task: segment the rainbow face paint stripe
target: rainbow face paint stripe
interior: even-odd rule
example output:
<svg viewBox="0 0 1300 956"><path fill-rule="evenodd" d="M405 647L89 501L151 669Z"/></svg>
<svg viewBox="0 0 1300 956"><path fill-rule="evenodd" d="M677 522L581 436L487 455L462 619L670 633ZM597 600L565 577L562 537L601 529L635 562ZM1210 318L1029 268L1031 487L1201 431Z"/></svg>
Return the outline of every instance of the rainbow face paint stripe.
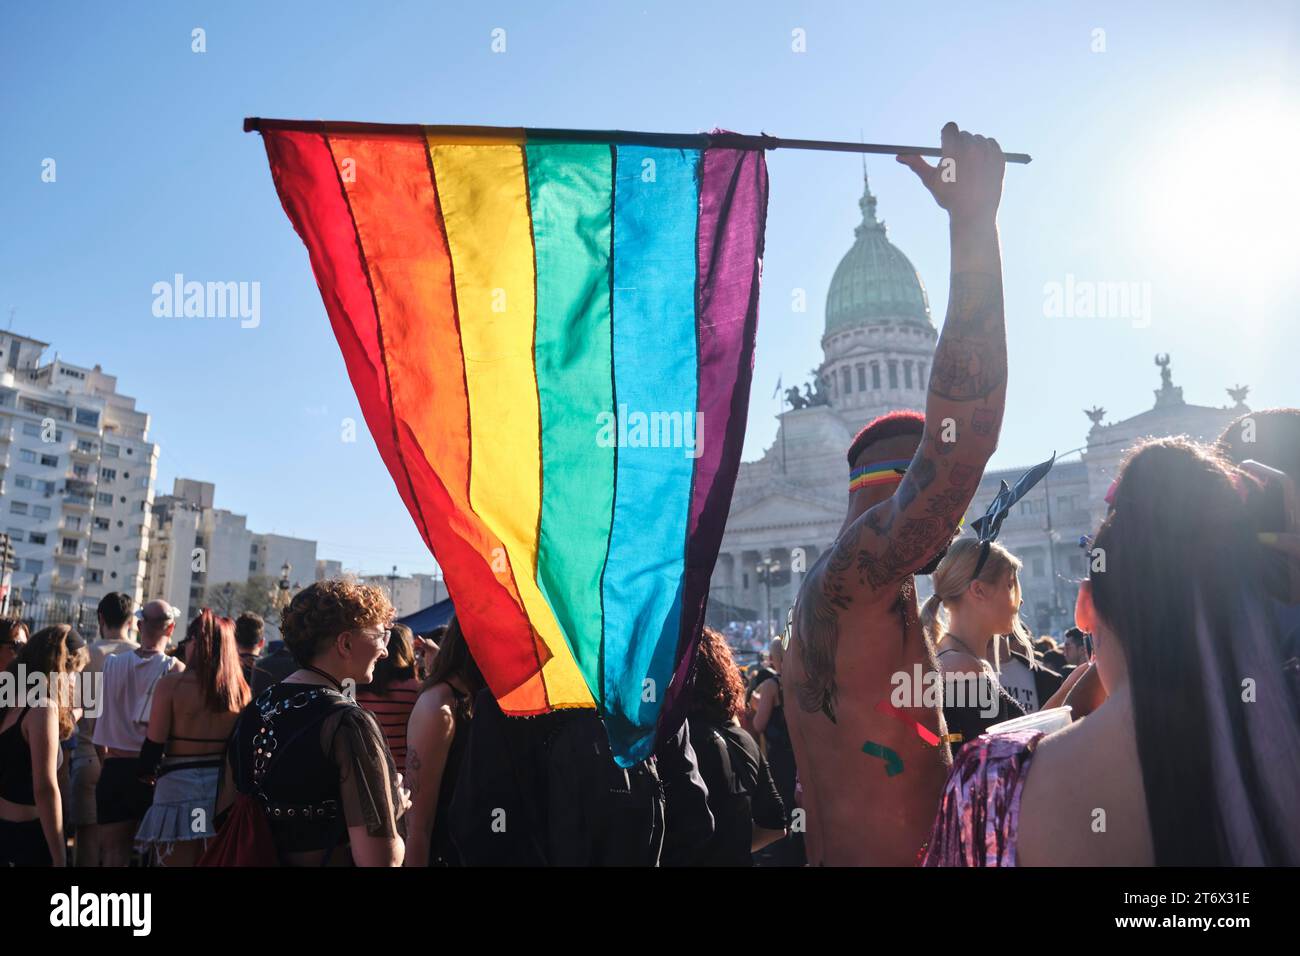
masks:
<svg viewBox="0 0 1300 956"><path fill-rule="evenodd" d="M678 149L608 142L532 140L529 131L406 126L356 128L263 129L272 175L284 208L303 242L368 428L407 508L440 564L474 658L505 714L530 715L568 707L599 708L617 761L627 767L649 755L659 734L676 730L741 455L752 373L768 184L762 150L721 148Z"/></svg>
<svg viewBox="0 0 1300 956"><path fill-rule="evenodd" d="M854 468L850 475L850 492L869 486L900 481L910 464L910 459L878 461Z"/></svg>

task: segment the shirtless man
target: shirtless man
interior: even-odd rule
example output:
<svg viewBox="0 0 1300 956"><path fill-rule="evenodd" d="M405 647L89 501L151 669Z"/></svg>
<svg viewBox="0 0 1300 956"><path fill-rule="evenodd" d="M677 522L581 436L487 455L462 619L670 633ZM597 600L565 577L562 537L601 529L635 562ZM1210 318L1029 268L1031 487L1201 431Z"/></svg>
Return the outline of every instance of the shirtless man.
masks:
<svg viewBox="0 0 1300 956"><path fill-rule="evenodd" d="M899 484L867 481L850 494L847 517L836 542L814 565L800 590L785 667L786 712L803 792L809 862L814 865L913 865L928 838L951 757L947 746L927 746L913 727L875 708L891 697L891 674L938 668L918 622L913 575L938 559L956 531L996 445L1004 408L1007 371L1001 264L996 220L1005 162L997 141L963 132L950 122L941 133L943 158L936 168L918 156L897 157L915 172L950 218L951 280L948 310L932 363L923 434L904 434L896 427L876 431L887 436L854 445L853 469L888 470L891 462L911 460ZM940 709L916 707L901 712L932 732L945 733ZM901 758L902 768L878 755L883 746Z"/></svg>

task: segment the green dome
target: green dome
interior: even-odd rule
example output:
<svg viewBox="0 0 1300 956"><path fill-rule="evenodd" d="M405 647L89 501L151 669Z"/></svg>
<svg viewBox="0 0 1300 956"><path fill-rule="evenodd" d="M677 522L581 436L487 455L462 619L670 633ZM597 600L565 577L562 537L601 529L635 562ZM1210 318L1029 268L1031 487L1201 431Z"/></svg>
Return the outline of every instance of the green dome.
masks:
<svg viewBox="0 0 1300 956"><path fill-rule="evenodd" d="M876 218L876 199L867 185L864 168L864 195L859 204L863 213L863 222L855 229L856 241L836 268L826 297L826 336L849 329L894 321L930 324L928 301L923 285L914 267L905 254L888 240L884 223Z"/></svg>

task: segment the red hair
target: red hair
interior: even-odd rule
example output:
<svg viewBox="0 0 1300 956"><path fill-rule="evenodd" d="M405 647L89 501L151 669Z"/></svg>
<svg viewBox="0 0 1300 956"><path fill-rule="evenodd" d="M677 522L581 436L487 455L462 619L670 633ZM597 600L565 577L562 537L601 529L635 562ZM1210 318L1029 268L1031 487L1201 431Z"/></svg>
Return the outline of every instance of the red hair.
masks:
<svg viewBox="0 0 1300 956"><path fill-rule="evenodd" d="M186 636L191 646L188 653L190 669L195 673L207 705L213 711L238 713L249 701L251 694L242 672L235 637L235 622L229 618L218 616L211 609L203 608L198 616L189 623Z"/></svg>
<svg viewBox="0 0 1300 956"><path fill-rule="evenodd" d="M859 431L850 445L847 454L848 465L853 468L858 458L867 447L878 441L899 436L912 435L919 437L924 433L925 419L923 414L910 410L894 410L874 419Z"/></svg>

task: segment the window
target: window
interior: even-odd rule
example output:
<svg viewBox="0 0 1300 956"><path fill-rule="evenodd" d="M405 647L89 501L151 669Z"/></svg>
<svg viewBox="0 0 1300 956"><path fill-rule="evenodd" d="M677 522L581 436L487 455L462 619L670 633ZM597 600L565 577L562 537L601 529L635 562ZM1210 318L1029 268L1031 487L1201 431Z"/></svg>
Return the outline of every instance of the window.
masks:
<svg viewBox="0 0 1300 956"><path fill-rule="evenodd" d="M249 566L249 572L257 572L257 563L254 559L254 561L250 561Z"/></svg>
<svg viewBox="0 0 1300 956"><path fill-rule="evenodd" d="M910 361L904 361L904 373L905 387L910 391L913 387L913 363Z"/></svg>
<svg viewBox="0 0 1300 956"><path fill-rule="evenodd" d="M44 533L32 531L29 535L29 542L33 544L44 545L47 543L47 535Z"/></svg>
<svg viewBox="0 0 1300 956"><path fill-rule="evenodd" d="M10 514L27 515L28 513L28 505L26 502L18 501L12 501L10 504Z"/></svg>
<svg viewBox="0 0 1300 956"><path fill-rule="evenodd" d="M58 456L54 455L40 455L40 464L45 467L57 467L58 463Z"/></svg>
<svg viewBox="0 0 1300 956"><path fill-rule="evenodd" d="M40 437L42 432L41 424L30 422L23 422L22 433L27 436L36 437Z"/></svg>
<svg viewBox="0 0 1300 956"><path fill-rule="evenodd" d="M26 533L23 529L17 528L9 528L6 532L13 543L21 543L24 539Z"/></svg>
<svg viewBox="0 0 1300 956"><path fill-rule="evenodd" d="M120 446L106 443L103 447L104 451L104 456L114 458L120 457Z"/></svg>
<svg viewBox="0 0 1300 956"><path fill-rule="evenodd" d="M61 579L65 581L70 581L76 577L76 568L72 565L62 564L58 566L58 573Z"/></svg>
<svg viewBox="0 0 1300 956"><path fill-rule="evenodd" d="M51 510L49 506L37 505L32 507L32 514L35 518L42 519L48 519L51 515Z"/></svg>
<svg viewBox="0 0 1300 956"><path fill-rule="evenodd" d="M94 410L77 408L75 414L75 418L76 424L89 427L97 427L99 422L99 412Z"/></svg>
<svg viewBox="0 0 1300 956"><path fill-rule="evenodd" d="M27 449L20 449L19 452L20 462L36 464L37 459L36 454L32 451Z"/></svg>
<svg viewBox="0 0 1300 956"><path fill-rule="evenodd" d="M95 449L94 442L86 439L78 439L77 444L77 449L82 452L94 454Z"/></svg>
<svg viewBox="0 0 1300 956"><path fill-rule="evenodd" d="M742 583L743 589L749 589L748 575L746 571L745 573L742 573Z"/></svg>
<svg viewBox="0 0 1300 956"><path fill-rule="evenodd" d="M22 489L30 489L32 486L32 480L30 477L23 475L15 475L15 487Z"/></svg>
<svg viewBox="0 0 1300 956"><path fill-rule="evenodd" d="M924 390L927 386L926 373L926 364L923 362L918 363L918 387Z"/></svg>
<svg viewBox="0 0 1300 956"><path fill-rule="evenodd" d="M74 477L81 480L89 480L89 468L85 465L73 465L73 471Z"/></svg>
<svg viewBox="0 0 1300 956"><path fill-rule="evenodd" d="M43 561L29 558L24 560L23 565L23 573L37 575L43 572Z"/></svg>
<svg viewBox="0 0 1300 956"><path fill-rule="evenodd" d="M71 530L79 530L81 527L81 520L80 516L68 516L65 520L65 527Z"/></svg>
<svg viewBox="0 0 1300 956"><path fill-rule="evenodd" d="M872 389L879 390L881 387L881 382L880 367L878 362L871 362Z"/></svg>
<svg viewBox="0 0 1300 956"><path fill-rule="evenodd" d="M100 476L103 481L116 481L116 469L100 468Z"/></svg>
<svg viewBox="0 0 1300 956"><path fill-rule="evenodd" d="M847 367L842 368L842 382L841 389L844 394L848 394L852 391L851 370Z"/></svg>
<svg viewBox="0 0 1300 956"><path fill-rule="evenodd" d="M856 367L858 390L861 391L866 391L865 365L859 363Z"/></svg>
<svg viewBox="0 0 1300 956"><path fill-rule="evenodd" d="M1032 562L1032 575L1037 578L1040 578L1044 576L1044 563L1042 558L1034 558Z"/></svg>
<svg viewBox="0 0 1300 956"><path fill-rule="evenodd" d="M889 385L890 389L896 389L899 387L898 372L898 364L896 360L888 360L888 367Z"/></svg>
<svg viewBox="0 0 1300 956"><path fill-rule="evenodd" d="M111 493L99 492L96 496L97 502L104 505L111 506L113 503L113 497Z"/></svg>
<svg viewBox="0 0 1300 956"><path fill-rule="evenodd" d="M35 484L37 489L38 490L47 496L53 495L56 487L56 482L49 480L37 480Z"/></svg>
<svg viewBox="0 0 1300 956"><path fill-rule="evenodd" d="M69 555L76 555L78 551L79 543L77 539L73 538L64 538L60 549L62 554Z"/></svg>
<svg viewBox="0 0 1300 956"><path fill-rule="evenodd" d="M88 569L87 574L88 583L102 583L103 579L103 571L96 569Z"/></svg>
<svg viewBox="0 0 1300 956"><path fill-rule="evenodd" d="M109 530L111 526L109 519L98 517L93 518L94 529L99 530Z"/></svg>
<svg viewBox="0 0 1300 956"><path fill-rule="evenodd" d="M90 546L90 554L93 556L104 556L107 552L107 545L103 543L92 542Z"/></svg>

